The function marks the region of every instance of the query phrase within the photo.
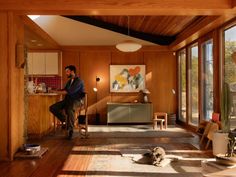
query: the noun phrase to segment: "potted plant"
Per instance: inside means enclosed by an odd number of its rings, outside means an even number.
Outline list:
[[[226,165],[235,165],[236,163],[236,154],[234,153],[234,149],[236,141],[235,140],[235,135],[236,137],[235,131],[230,131],[228,137],[228,141],[227,152],[224,154],[217,154],[216,157],[216,161],[221,164]]]
[[[235,131],[230,131],[228,136],[229,140],[228,145],[228,150],[226,155],[229,157],[235,157],[236,155],[234,152],[234,148],[236,144],[236,138],[235,140],[236,135],[236,131],[234,130]]]
[[[236,158],[234,152],[234,148],[236,143],[235,139],[236,133],[235,131],[230,131],[230,120],[231,102],[229,85],[228,83],[224,83],[222,92],[221,97],[221,131],[216,132],[213,136],[213,155],[215,155],[218,162],[225,165],[235,165],[236,161]]]
[[[213,155],[224,154],[226,154],[228,150],[228,144],[229,142],[228,135],[230,131],[230,107],[231,109],[230,103],[231,105],[230,99],[230,95],[229,84],[224,82],[221,94],[221,103],[220,101],[221,109],[221,130],[214,133],[213,138]]]

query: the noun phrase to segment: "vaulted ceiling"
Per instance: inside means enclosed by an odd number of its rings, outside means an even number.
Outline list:
[[[100,21],[116,25],[120,27],[123,27],[127,29],[128,25],[128,20],[129,22],[129,27],[131,30],[138,31],[149,34],[157,35],[170,36],[175,36],[182,31],[190,24],[202,17],[200,16],[90,16],[92,20],[93,19],[100,20]]]
[[[52,0],[39,0],[33,3],[29,1],[17,0],[11,0],[11,4],[8,1],[0,2],[0,9],[17,11],[18,14],[26,15],[27,14],[43,14],[47,15],[52,14],[56,14],[65,15],[62,17],[76,21],[81,22],[108,30],[120,33],[127,36],[128,30],[129,27],[129,37],[134,37],[143,41],[148,45],[154,45],[153,44],[169,46],[173,51],[180,48],[215,28],[236,17],[236,0],[197,0],[199,1],[187,0],[183,1],[179,0],[166,1],[160,0],[144,0],[140,1],[126,0],[119,1],[115,0],[93,0],[93,4],[83,0],[70,0],[66,1],[60,0],[56,3]],[[26,25],[28,29],[26,31],[26,38],[30,39],[34,34],[28,35],[30,32],[35,33],[44,40],[48,39],[48,45],[52,48],[57,48],[61,45],[51,34],[44,30],[35,28],[36,24],[24,19]],[[54,32],[58,31],[61,28],[56,28]],[[47,36],[42,37],[43,33]],[[32,42],[27,44],[32,45]]]
[[[96,26],[126,35],[128,35],[140,39],[154,43],[158,45],[169,45],[175,40],[176,36],[188,26],[193,23],[199,20],[205,18],[201,16],[65,16],[68,18]]]
[[[144,45],[161,45],[166,46],[171,44],[176,38],[180,34],[187,28],[205,19],[205,16],[41,16],[33,22],[33,21],[27,17],[22,17],[25,23],[25,37],[26,45],[31,49],[54,49],[60,46],[81,46],[85,45],[89,46],[94,45],[98,46],[101,45],[113,46],[117,43],[122,41],[131,39]]]

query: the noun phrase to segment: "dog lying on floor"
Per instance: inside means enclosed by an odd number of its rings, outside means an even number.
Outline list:
[[[138,155],[138,154],[132,157],[132,159],[135,163],[142,164],[147,164],[154,165],[158,167],[163,167],[169,164],[169,163],[179,161],[177,160],[182,159],[182,157],[170,154],[167,155],[164,149],[165,148],[160,147],[156,147],[148,150],[145,151],[147,152]]]
[[[160,167],[164,165],[162,163],[165,158],[166,152],[165,154],[165,150],[161,147],[157,147],[153,148],[150,152],[144,154],[144,156],[149,157],[152,164],[156,166],[159,166]]]

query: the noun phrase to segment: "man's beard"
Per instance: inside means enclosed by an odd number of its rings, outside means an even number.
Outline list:
[[[66,77],[68,78],[72,78],[72,74],[71,74]]]

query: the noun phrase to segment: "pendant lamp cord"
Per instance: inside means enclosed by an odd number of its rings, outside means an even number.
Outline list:
[[[128,36],[130,36],[129,26],[129,22],[130,20],[128,15],[127,17],[127,21],[128,25],[127,23],[128,29]]]

